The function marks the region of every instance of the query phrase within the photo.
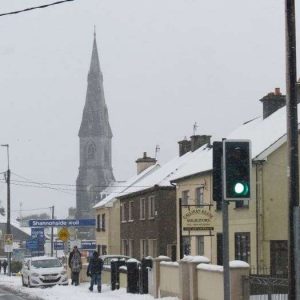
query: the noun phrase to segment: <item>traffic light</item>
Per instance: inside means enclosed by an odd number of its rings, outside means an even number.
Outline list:
[[[229,200],[250,200],[251,184],[251,144],[249,140],[223,140],[223,150],[224,170],[225,168],[224,177],[224,199]]]
[[[213,142],[213,200],[217,202],[221,202],[222,200],[222,191],[223,187],[222,180],[222,160],[223,150],[222,152],[223,147],[223,143],[221,142]]]

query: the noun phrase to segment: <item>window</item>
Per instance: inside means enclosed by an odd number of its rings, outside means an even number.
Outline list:
[[[147,255],[147,240],[143,239],[141,239],[140,242],[140,254],[141,258],[146,257]]]
[[[121,207],[121,222],[126,222],[125,209],[125,203],[122,203],[120,209]]]
[[[195,194],[196,205],[203,205],[204,203],[204,187],[198,187],[197,189],[196,187]]]
[[[141,198],[140,201],[140,219],[143,220],[145,219],[146,211],[145,198]]]
[[[149,202],[149,219],[153,219],[155,214],[155,198],[154,196],[150,196],[149,199],[148,204]]]
[[[186,191],[182,191],[182,205],[188,205],[189,193],[189,192],[187,189]]]
[[[131,201],[129,203],[129,212],[127,213],[129,213],[128,217],[128,221],[133,221],[133,209],[134,203],[135,202]]]
[[[235,234],[235,259],[244,261],[250,264],[250,233],[248,232],[238,232],[236,233]]]
[[[249,200],[237,200],[239,201],[235,201],[235,208],[249,208]]]
[[[100,231],[100,214],[98,214],[97,217],[97,231]]]
[[[199,255],[203,256],[204,254],[204,236],[197,236],[196,239],[197,255]]]
[[[127,256],[129,251],[127,250],[129,250],[128,247],[129,249],[128,244],[128,240],[124,239],[121,241],[121,246],[122,250],[121,248],[122,252],[122,255],[126,255]]]
[[[148,250],[149,257],[150,256],[154,258],[155,257],[157,257],[157,240],[153,239],[149,239],[148,242],[148,246],[149,250],[148,248],[149,252]]]
[[[106,245],[102,245],[102,255],[106,255],[107,253],[107,246]],[[99,252],[98,251],[98,253],[99,253]]]
[[[183,250],[183,254],[186,255],[190,255],[191,253],[191,238],[188,236],[184,236],[183,239],[183,246],[182,244]]]
[[[96,146],[92,143],[88,145],[87,156],[88,159],[93,159],[95,158]]]
[[[102,231],[105,231],[106,226],[105,221],[105,214],[102,214],[102,220],[101,225]]]
[[[134,251],[134,241],[135,240],[131,239],[129,241],[129,256],[131,257],[135,256],[133,255]]]

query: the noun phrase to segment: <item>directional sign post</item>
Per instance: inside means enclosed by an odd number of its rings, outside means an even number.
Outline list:
[[[29,227],[93,227],[97,224],[96,223],[95,219],[77,219],[79,220],[73,219],[49,219],[47,220],[29,220]]]

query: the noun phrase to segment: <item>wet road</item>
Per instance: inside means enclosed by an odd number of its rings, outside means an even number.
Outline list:
[[[19,292],[6,289],[4,289],[0,287],[0,300],[29,300],[28,295],[23,295]]]

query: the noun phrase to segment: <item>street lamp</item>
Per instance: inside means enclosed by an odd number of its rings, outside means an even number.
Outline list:
[[[7,219],[6,234],[11,234],[10,214],[10,176],[9,157],[9,145],[7,144],[1,144],[2,147],[6,147],[7,149],[7,161],[8,167],[6,176],[7,188]],[[11,252],[8,252],[8,276],[11,276]]]

